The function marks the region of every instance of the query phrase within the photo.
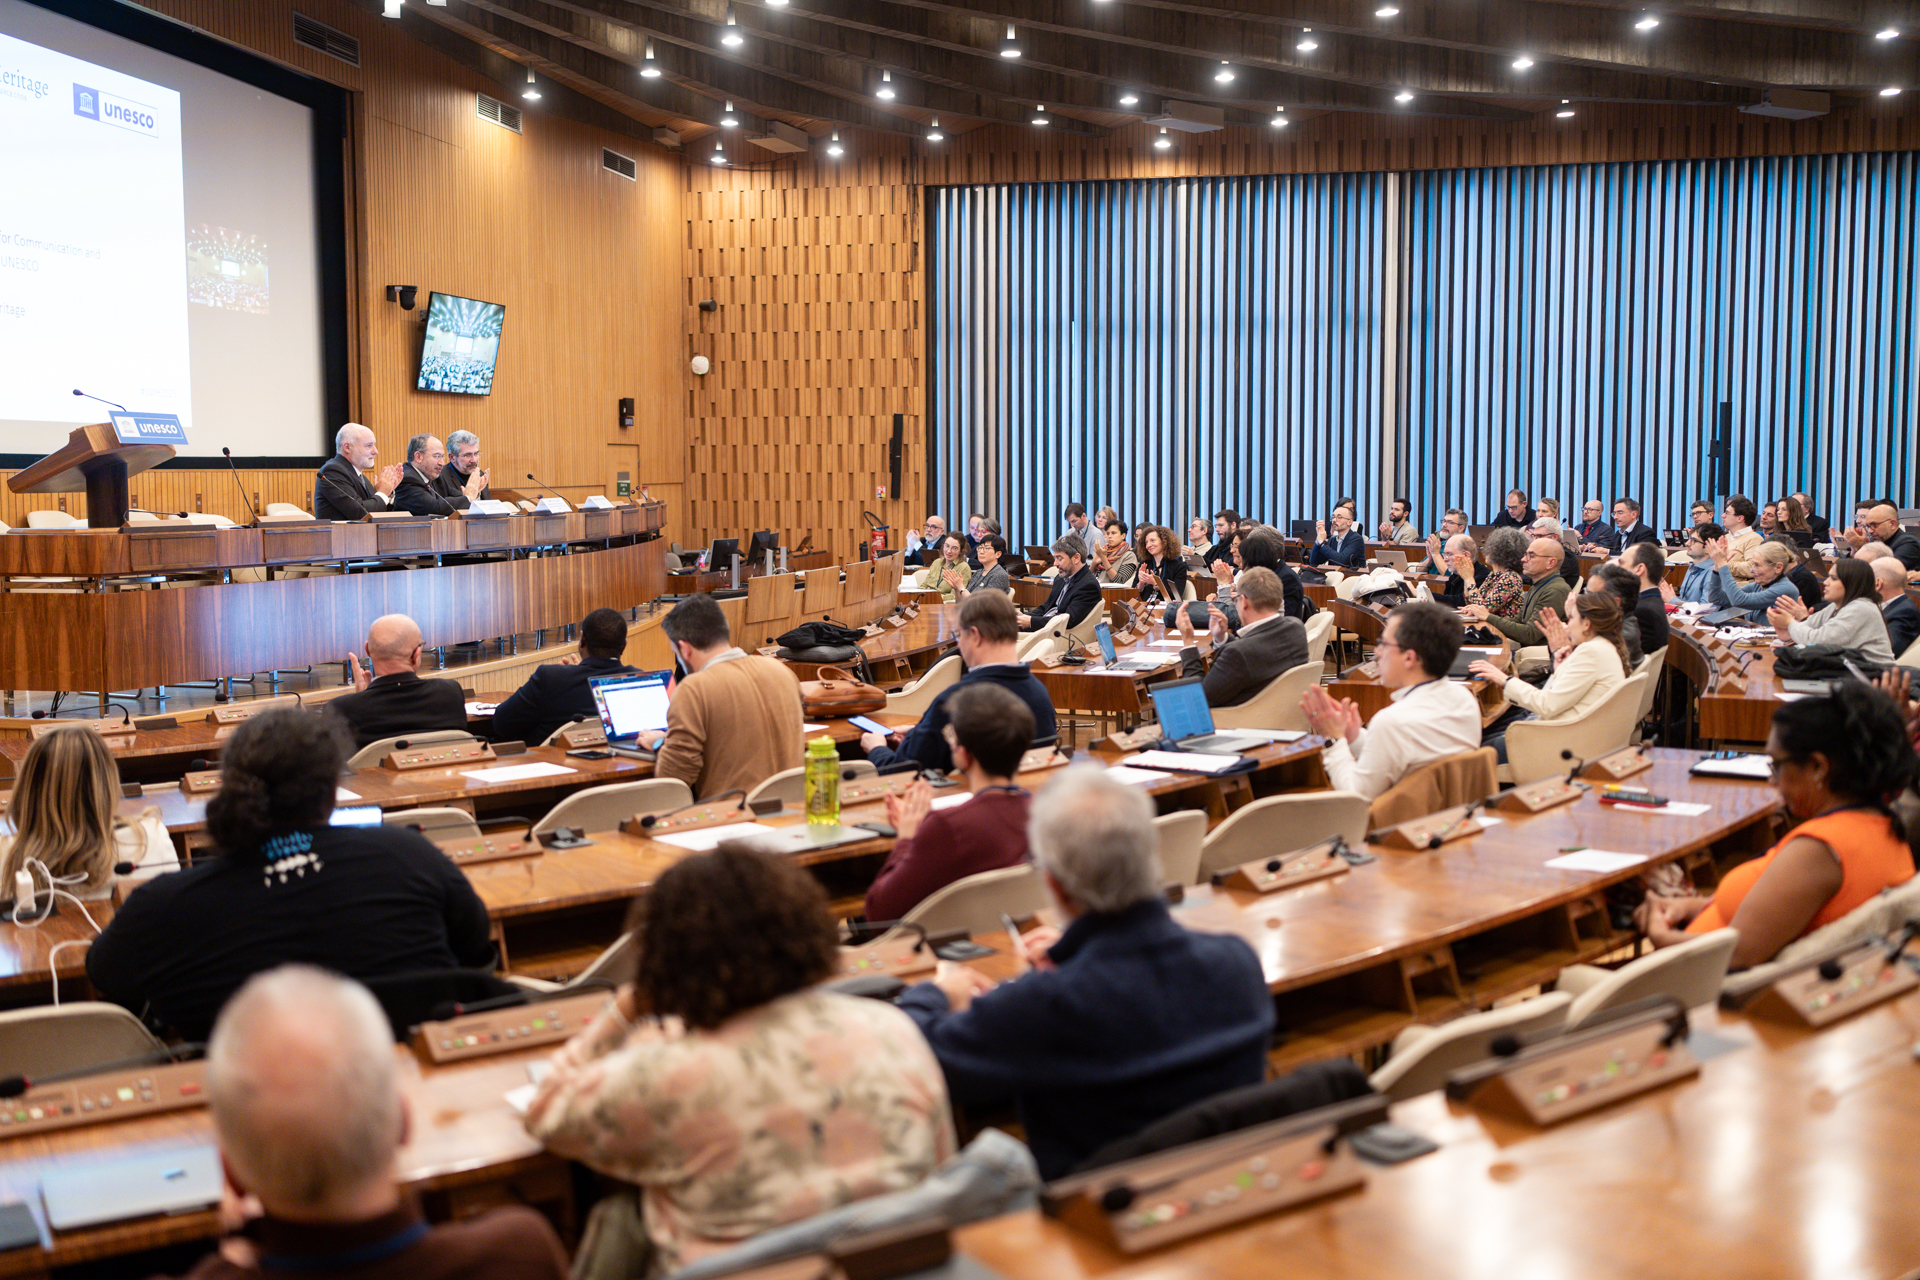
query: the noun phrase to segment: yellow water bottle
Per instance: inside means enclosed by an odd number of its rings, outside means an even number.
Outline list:
[[[836,825],[839,820],[839,798],[840,762],[834,742],[828,737],[812,739],[808,744],[805,763],[805,806],[809,825]]]

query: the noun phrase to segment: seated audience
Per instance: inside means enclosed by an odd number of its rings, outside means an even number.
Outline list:
[[[1564,545],[1556,539],[1536,539],[1529,544],[1522,559],[1523,580],[1527,589],[1516,615],[1495,615],[1483,604],[1469,603],[1460,610],[1468,618],[1498,631],[1520,647],[1541,645],[1546,637],[1539,624],[1543,612],[1563,604],[1570,592],[1570,586],[1560,570],[1566,554]]]
[[[468,728],[465,700],[457,679],[423,679],[417,674],[424,646],[418,624],[403,614],[386,614],[370,625],[365,647],[369,666],[362,668],[355,654],[346,655],[357,690],[326,703],[326,713],[340,719],[352,733],[356,749],[387,738],[434,731],[462,731]]]
[[[582,1275],[662,1275],[777,1226],[858,1200],[915,1186],[955,1151],[955,1136],[939,1065],[909,1019],[888,1003],[833,993],[818,985],[839,971],[837,929],[820,883],[795,864],[728,842],[674,864],[633,905],[628,922],[639,947],[636,972],[595,1020],[557,1052],[525,1115],[526,1131],[554,1152],[626,1184],[595,1206],[577,1266]]]
[[[1129,586],[1133,584],[1140,563],[1129,541],[1127,527],[1117,519],[1104,528],[1102,543],[1095,548],[1091,564],[1097,579],[1104,584]]]
[[[1580,554],[1577,538],[1569,531],[1563,530],[1557,535],[1562,547],[1561,576],[1566,579],[1570,591],[1579,586],[1581,573]]]
[[[939,544],[948,532],[944,517],[929,514],[917,535],[912,533],[906,535],[902,563],[907,566],[930,567],[939,556]]]
[[[1204,516],[1197,516],[1190,520],[1186,530],[1187,536],[1186,550],[1188,554],[1204,558],[1212,549],[1214,542],[1212,522]]]
[[[1392,608],[1373,652],[1381,686],[1393,690],[1391,704],[1374,715],[1372,722],[1363,727],[1360,712],[1351,700],[1336,701],[1319,685],[1308,687],[1300,703],[1313,732],[1329,740],[1321,755],[1329,781],[1336,790],[1355,792],[1372,801],[1422,765],[1481,746],[1482,727],[1479,703],[1466,684],[1446,678],[1463,644],[1463,626],[1447,609],[1429,602],[1409,601]]]
[[[108,898],[114,890],[117,863],[133,863],[132,875],[140,880],[179,866],[173,851],[149,853],[142,829],[119,816],[120,778],[118,766],[104,739],[90,728],[76,726],[58,728],[31,742],[20,762],[4,807],[9,830],[0,834],[0,890],[11,898],[17,873],[26,868],[33,880],[37,901],[55,886],[85,902]],[[45,874],[28,866],[36,861]]]
[[[1101,506],[1095,513],[1092,521],[1095,532],[1092,542],[1096,545],[1104,535],[1106,529],[1111,525],[1122,523],[1115,508],[1111,506]]]
[[[357,984],[312,966],[286,965],[249,979],[221,1012],[207,1049],[207,1096],[227,1184],[247,1213],[256,1200],[261,1213],[190,1272],[186,1280],[242,1280],[287,1275],[364,1280],[564,1280],[569,1271],[567,1257],[546,1218],[524,1205],[509,1205],[430,1227],[415,1196],[394,1178],[395,1156],[415,1123],[400,1082],[387,1019],[371,994]]]
[[[1830,523],[1825,517],[1815,514],[1809,495],[1803,490],[1790,495],[1799,503],[1808,527],[1816,544],[1830,542]]]
[[[1244,532],[1236,533],[1234,541],[1234,559],[1241,569],[1264,568],[1274,573],[1280,581],[1283,597],[1283,613],[1290,618],[1304,620],[1314,610],[1305,594],[1297,573],[1285,560],[1285,538],[1277,529],[1257,525]],[[1235,607],[1230,600],[1220,604],[1231,628],[1237,628],[1239,623]]]
[[[931,786],[922,778],[886,800],[889,822],[897,832],[895,845],[865,895],[865,917],[871,921],[900,919],[934,892],[958,880],[982,872],[1020,865],[1027,860],[1030,794],[1013,783],[1022,758],[1034,740],[1034,715],[1022,700],[998,685],[981,682],[960,688],[947,704],[954,767],[963,774],[972,798],[959,805],[933,810]]]
[[[1687,531],[1685,549],[1689,561],[1686,574],[1680,587],[1672,592],[1672,598],[1681,602],[1703,604],[1711,604],[1718,569],[1707,553],[1707,543],[1725,537],[1725,531],[1716,523],[1709,521],[1691,526]]]
[[[1917,762],[1900,713],[1885,694],[1858,683],[1842,681],[1825,697],[1810,697],[1776,708],[1766,751],[1774,766],[1774,782],[1797,825],[1764,855],[1728,870],[1711,895],[1649,896],[1635,914],[1636,923],[1658,948],[1727,926],[1739,931],[1731,967],[1746,968],[1769,961],[1788,943],[1849,913],[1885,888],[1904,883],[1914,874],[1914,854],[1887,800],[1914,782]]]
[[[1068,628],[1076,626],[1097,608],[1104,607],[1099,582],[1086,564],[1087,554],[1085,545],[1077,535],[1067,534],[1056,540],[1051,546],[1055,575],[1047,598],[1037,611],[1016,614],[1018,626],[1024,631],[1037,631],[1049,625],[1057,618],[1065,616]],[[1177,562],[1184,575],[1184,562]]]
[[[1790,566],[1787,572],[1788,579],[1792,581],[1802,603],[1811,610],[1820,608],[1824,601],[1824,581],[1806,565],[1807,552],[1797,543],[1783,533],[1777,533],[1767,537],[1766,542],[1778,545],[1786,549],[1790,557]]]
[[[1440,591],[1434,593],[1435,602],[1456,609],[1468,602],[1470,591],[1475,599],[1486,601],[1485,584],[1494,571],[1490,565],[1479,560],[1477,545],[1470,534],[1461,533],[1452,536],[1447,542],[1443,562],[1448,572]],[[1511,606],[1517,606],[1521,589],[1518,571],[1510,571],[1512,579]]]
[[[1138,535],[1135,543],[1137,564],[1136,579],[1142,603],[1174,603],[1183,599],[1187,583],[1187,567],[1170,531],[1159,525],[1148,525]]]
[[[1889,503],[1877,503],[1866,509],[1863,521],[1858,527],[1846,531],[1843,539],[1856,550],[1872,540],[1883,542],[1908,571],[1920,570],[1920,538],[1900,527],[1897,508]]]
[[[954,767],[948,737],[950,701],[963,689],[985,684],[999,686],[1027,707],[1033,720],[1031,747],[1052,740],[1056,735],[1055,712],[1046,689],[1016,655],[1019,634],[1011,601],[996,593],[980,593],[962,602],[954,622],[953,639],[966,670],[960,681],[937,694],[918,722],[903,734],[863,733],[860,745],[870,761],[882,771],[907,761],[946,774]]]
[[[1009,548],[1004,537],[995,532],[982,537],[975,549],[980,569],[956,595],[961,600],[978,591],[1011,592],[1011,583],[1006,563]]]
[[[1560,506],[1556,498],[1544,497],[1537,501],[1537,509],[1536,520],[1547,518],[1560,522]]]
[[[1523,531],[1531,527],[1537,517],[1535,512],[1529,505],[1525,492],[1515,488],[1507,493],[1505,507],[1490,521],[1494,528],[1512,528]]]
[[[977,569],[981,568],[978,555],[980,545],[987,537],[1000,534],[1001,530],[998,522],[982,514],[974,514],[969,517],[967,531],[967,556],[970,564]]]
[[[1215,534],[1212,547],[1204,552],[1205,567],[1216,574],[1220,572],[1219,566],[1225,562],[1230,572],[1233,567],[1229,558],[1231,535],[1242,526],[1243,522],[1239,514],[1230,508],[1215,512],[1213,526]]]
[[[1896,560],[1890,557],[1873,563],[1871,567],[1892,652],[1897,661],[1920,637],[1920,607],[1907,595],[1904,567]]]
[[[378,470],[375,481],[369,482],[361,472],[377,465],[378,447],[374,432],[359,423],[346,423],[335,435],[336,454],[318,469],[315,479],[313,509],[318,519],[336,521],[358,521],[366,519],[370,512],[390,510],[392,498],[402,478],[401,468],[397,464]]]
[[[189,869],[158,877],[130,894],[87,953],[87,977],[103,995],[192,1040],[205,1039],[222,1004],[250,975],[286,963],[314,964],[360,980],[453,968],[490,969],[495,959],[489,916],[463,871],[417,831],[395,826],[330,826],[338,778],[350,747],[340,726],[328,716],[275,709],[241,723],[221,757],[221,787],[207,803],[206,832],[220,856],[201,859]]]
[[[1710,503],[1704,499],[1697,499],[1691,505],[1689,511],[1689,526],[1696,527],[1712,522],[1712,508]]]
[[[1817,541],[1800,500],[1792,495],[1778,499],[1775,504],[1777,530],[1791,539],[1798,549],[1810,549]]]
[[[590,612],[581,624],[578,660],[540,665],[519,689],[495,709],[491,734],[493,742],[518,741],[533,745],[541,743],[562,726],[581,719],[598,722],[598,713],[589,682],[594,678],[635,673],[637,669],[622,662],[629,634],[625,618],[614,609],[601,608]]]
[[[772,775],[802,765],[804,721],[798,682],[791,667],[771,657],[745,653],[732,644],[729,625],[717,600],[700,593],[678,602],[661,625],[678,664],[688,673],[678,681],[669,702],[666,731],[644,731],[637,737],[640,746],[656,751],[654,776],[683,780],[699,799],[737,788],[749,791]]]
[[[1530,542],[1526,534],[1516,529],[1497,529],[1488,534],[1485,550],[1487,570],[1472,587],[1462,586],[1463,605],[1481,606],[1492,616],[1511,618],[1519,616],[1527,596],[1527,584],[1523,577],[1525,559]]]
[[[1722,515],[1722,523],[1727,532],[1725,539],[1728,563],[1734,578],[1744,582],[1753,578],[1756,570],[1753,560],[1764,540],[1753,526],[1757,518],[1755,504],[1743,495],[1736,494],[1727,499]]]
[[[1070,534],[1080,540],[1083,546],[1090,546],[1094,533],[1084,505],[1076,501],[1066,505],[1063,511],[1063,516]]]
[[[1589,592],[1565,600],[1567,611],[1562,644],[1555,646],[1553,670],[1543,687],[1537,688],[1484,660],[1475,660],[1469,670],[1497,684],[1511,709],[1483,733],[1483,744],[1497,747],[1502,764],[1506,761],[1505,730],[1521,718],[1557,724],[1582,718],[1624,682],[1630,665],[1620,636],[1625,615],[1618,600],[1610,591]],[[1558,623],[1551,611],[1545,617]]]
[[[1188,610],[1177,611],[1177,634],[1184,643],[1181,653],[1183,678],[1201,678],[1209,706],[1234,706],[1250,700],[1281,674],[1307,661],[1307,637],[1303,623],[1284,614],[1284,591],[1279,577],[1269,568],[1255,567],[1243,570],[1235,584],[1234,595],[1238,619],[1237,628],[1230,630],[1225,615],[1217,605],[1209,610],[1214,639],[1211,666],[1203,661],[1195,643],[1195,630]]]
[[[1366,558],[1364,538],[1353,526],[1354,514],[1351,509],[1344,506],[1336,506],[1331,514],[1331,529],[1326,521],[1316,522],[1316,541],[1308,551],[1308,563],[1313,566],[1328,566],[1350,570],[1359,570],[1364,568]]]
[[[902,994],[898,1004],[919,1024],[944,1069],[955,1102],[981,1104],[1014,1101],[1043,1178],[1065,1175],[1098,1148],[1193,1102],[1264,1078],[1273,1007],[1258,957],[1240,937],[1187,929],[1173,919],[1162,897],[1150,798],[1084,765],[1062,773],[1034,800],[1029,843],[1066,931],[1032,930],[1021,942],[1033,969],[999,987],[975,970],[943,962],[933,978]]]
[[[1381,522],[1378,530],[1381,541],[1398,545],[1417,543],[1421,540],[1411,518],[1412,504],[1408,497],[1396,497],[1391,502],[1388,518]]]
[[[1779,532],[1781,528],[1776,517],[1776,505],[1772,503],[1760,504],[1758,509],[1759,515],[1755,528],[1758,533],[1765,539]]]
[[[963,592],[971,581],[974,571],[966,556],[966,542],[960,534],[948,533],[939,539],[934,560],[927,570],[926,586],[938,592],[944,601],[951,602],[959,592]]]
[[[1665,582],[1666,560],[1664,551],[1658,542],[1646,541],[1631,545],[1622,557],[1622,563],[1635,577],[1638,588],[1637,599],[1629,606],[1637,626],[1640,644],[1643,652],[1650,653],[1667,647],[1670,636],[1670,626],[1661,589]]]
[[[1588,580],[1587,591],[1604,591],[1612,594],[1621,606],[1623,617],[1621,637],[1629,675],[1638,667],[1644,655],[1635,609],[1639,599],[1640,587],[1638,576],[1615,561],[1598,566]],[[1665,622],[1664,610],[1661,606],[1661,622]]]
[[[1612,548],[1614,554],[1621,554],[1630,546],[1642,543],[1658,544],[1659,539],[1655,529],[1641,521],[1641,508],[1637,499],[1622,497],[1615,500],[1613,512],[1615,526]]]
[[[1749,558],[1750,585],[1743,586],[1736,578],[1732,560],[1731,537],[1722,537],[1707,541],[1706,548],[1716,574],[1710,585],[1710,602],[1718,609],[1742,609],[1754,623],[1764,623],[1767,611],[1780,597],[1799,594],[1789,574],[1795,557],[1789,549],[1778,544],[1761,543]]]
[[[1446,575],[1451,571],[1447,548],[1452,538],[1468,533],[1468,520],[1463,510],[1451,508],[1444,512],[1440,528],[1426,538],[1424,558],[1409,565],[1409,576]]]
[[[1824,589],[1825,606],[1810,614],[1797,595],[1782,596],[1768,611],[1767,619],[1781,637],[1800,645],[1825,644],[1856,651],[1876,663],[1891,664],[1895,656],[1880,606],[1873,568],[1856,560],[1843,559],[1830,566]]]
[[[1601,516],[1604,509],[1602,501],[1596,498],[1587,500],[1583,505],[1581,521],[1574,527],[1574,532],[1580,540],[1583,553],[1593,555],[1611,554],[1614,546],[1615,528]]]

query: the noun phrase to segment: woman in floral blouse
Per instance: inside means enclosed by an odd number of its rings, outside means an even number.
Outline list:
[[[816,986],[838,969],[837,935],[822,888],[803,869],[733,843],[670,867],[635,905],[628,921],[640,942],[636,974],[595,1021],[558,1052],[526,1115],[526,1129],[550,1149],[640,1188],[638,1222],[632,1196],[611,1196],[593,1212],[580,1262],[591,1273],[663,1274],[771,1228],[857,1200],[914,1186],[954,1152],[955,1139],[942,1070],[910,1018],[889,1004],[826,992]]]
[[[1521,572],[1521,558],[1528,544],[1527,535],[1514,527],[1493,530],[1488,536],[1483,554],[1491,570],[1479,585],[1466,587],[1464,602],[1485,606],[1491,615],[1510,618],[1519,616],[1527,591]]]

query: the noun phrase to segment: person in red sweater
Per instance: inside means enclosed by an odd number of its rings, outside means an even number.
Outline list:
[[[1023,754],[1030,747],[1034,730],[1034,715],[1022,700],[997,684],[978,683],[965,686],[948,701],[950,720],[944,731],[955,762],[973,795],[962,803],[933,810],[931,787],[923,780],[887,800],[889,820],[898,832],[898,841],[865,897],[866,918],[877,921],[898,919],[935,891],[968,875],[1023,864],[1028,858],[1027,824],[1031,794],[1012,783]]]

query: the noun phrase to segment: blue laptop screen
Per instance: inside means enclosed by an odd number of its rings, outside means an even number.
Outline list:
[[[1116,650],[1109,625],[1103,622],[1096,625],[1096,636],[1105,663],[1111,666],[1116,660]]]
[[[630,739],[642,731],[664,731],[667,726],[668,688],[668,671],[656,671],[631,675],[596,677],[589,682],[604,732],[609,740]]]
[[[1202,681],[1198,680],[1184,680],[1151,687],[1151,693],[1163,736],[1175,742],[1215,732]]]

